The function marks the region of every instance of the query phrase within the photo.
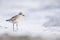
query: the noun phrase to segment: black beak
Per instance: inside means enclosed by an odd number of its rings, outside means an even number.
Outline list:
[[[25,16],[24,14],[23,16]]]

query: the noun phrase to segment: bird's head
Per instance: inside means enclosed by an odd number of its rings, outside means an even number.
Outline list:
[[[21,11],[19,14],[20,15],[25,16]]]

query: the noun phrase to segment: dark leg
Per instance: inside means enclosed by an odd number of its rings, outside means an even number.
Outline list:
[[[14,22],[13,24],[13,32],[14,30]]]
[[[17,30],[18,32],[18,23],[16,23]]]

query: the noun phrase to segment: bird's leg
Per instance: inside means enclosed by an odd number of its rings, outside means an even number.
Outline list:
[[[13,24],[13,32],[14,30],[14,22]]]
[[[18,23],[16,23],[17,30],[18,32]]]

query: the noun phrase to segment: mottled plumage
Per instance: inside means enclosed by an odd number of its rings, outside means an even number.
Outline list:
[[[15,23],[18,31],[18,23],[20,20],[22,15],[23,16],[24,16],[21,12],[17,15],[16,15],[11,18],[7,20],[5,20],[13,23],[13,31],[14,29],[14,25]]]

